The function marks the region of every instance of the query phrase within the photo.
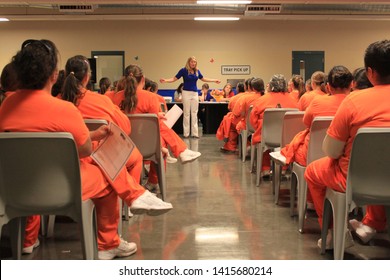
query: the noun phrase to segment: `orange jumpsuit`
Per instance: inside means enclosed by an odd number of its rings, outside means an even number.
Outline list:
[[[345,192],[346,184],[346,179],[352,144],[358,129],[362,127],[388,127],[390,124],[390,112],[389,108],[390,100],[390,85],[380,85],[375,87],[359,91],[359,93],[348,95],[341,104],[327,132],[327,134],[333,138],[346,143],[343,153],[338,159],[334,159],[327,157],[322,158],[309,164],[306,169],[305,178],[311,193],[316,211],[318,215],[319,224],[322,228],[323,206],[326,189],[328,187],[340,192]],[[378,230],[384,230],[386,223],[384,206],[367,206],[367,211],[363,223]]]
[[[232,126],[231,124],[233,119],[235,119],[234,115],[233,115],[232,111],[239,98],[241,98],[246,93],[241,93],[243,94],[239,94],[235,95],[229,99],[228,110],[231,111],[226,114],[221,122],[219,127],[216,133],[216,138],[220,140],[228,139],[230,134],[235,140],[236,141],[226,142],[230,144],[225,144],[224,149],[231,150],[235,151],[234,150],[238,147],[236,145],[234,148],[234,143],[236,143],[237,139],[238,138],[234,135],[237,134],[235,126],[236,125]]]
[[[299,102],[299,91],[295,89],[296,90],[292,90],[289,95],[291,98],[297,102]]]
[[[120,110],[118,106],[114,105],[108,97],[88,90],[86,90],[83,96],[79,101],[79,105],[77,107],[80,111],[84,119],[103,119],[109,122],[113,122],[119,126],[123,131],[129,135],[131,131],[131,125],[128,117]],[[125,176],[122,181],[130,180],[131,184],[128,186],[132,189],[127,199],[127,202],[130,203],[143,194],[146,190],[138,183],[140,182],[143,165],[143,159],[141,154],[137,148],[135,147],[132,152],[130,158],[126,164],[126,168],[129,174],[121,173],[121,176]]]
[[[281,92],[269,92],[261,97],[253,104],[253,108],[249,119],[252,126],[254,127],[255,131],[252,136],[252,144],[256,144],[261,142],[261,134],[263,122],[263,117],[265,109],[270,108],[274,108],[278,107],[285,108],[297,108],[297,104],[287,93]],[[263,158],[261,170],[270,170],[270,160],[269,153],[264,153]]]
[[[308,148],[308,144],[310,139],[310,127],[312,122],[315,117],[320,116],[334,116],[339,106],[346,96],[345,94],[338,94],[334,95],[324,95],[316,96],[306,110],[303,119],[304,123],[307,128],[303,131],[297,134],[289,144],[282,148],[281,152],[286,158],[286,164],[290,164],[294,161],[303,166],[307,165],[306,161]]]
[[[309,91],[302,95],[298,102],[298,107],[300,111],[305,111],[310,104],[313,99],[318,95],[323,95],[327,94],[323,92],[319,89],[315,89],[317,90]]]
[[[15,94],[6,98],[0,109],[0,131],[48,132],[70,132],[73,136],[77,146],[84,145],[89,138],[89,132],[80,113],[74,105],[68,102],[52,97],[51,93],[43,90],[20,90]],[[82,187],[82,199],[92,199],[95,204],[97,213],[98,235],[98,246],[99,250],[107,250],[115,248],[119,246],[120,240],[117,231],[119,216],[117,199],[117,195],[109,185],[99,168],[95,165],[91,164],[89,158],[80,159],[80,167]],[[30,246],[34,244],[38,237],[40,222],[40,216],[32,216],[27,219],[24,247]]]

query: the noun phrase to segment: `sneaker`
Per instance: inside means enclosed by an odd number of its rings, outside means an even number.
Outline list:
[[[40,246],[40,242],[38,238],[35,243],[33,245],[26,247],[23,248],[22,251],[23,254],[31,254],[35,248],[36,248]]]
[[[163,201],[146,190],[141,196],[140,196],[132,203],[130,208],[132,213],[138,215],[147,213],[146,214],[151,216],[155,216],[163,214],[169,211],[173,208],[172,204]]]
[[[233,154],[237,153],[239,151],[237,150],[230,150],[226,149],[223,147],[221,147],[220,150],[222,153]]]
[[[115,258],[116,257],[124,257],[129,256],[133,254],[137,251],[137,247],[135,243],[131,242],[128,242],[121,238],[120,243],[118,247],[113,249],[101,251],[98,252],[98,258],[101,260],[110,260]]]
[[[355,230],[356,234],[363,243],[368,243],[376,234],[377,233],[375,229],[367,225],[364,225],[363,223],[356,220],[351,220],[349,223],[351,227]]]
[[[166,158],[166,162],[169,163],[176,163],[177,161],[177,159],[173,157],[169,154],[168,155]]]
[[[180,153],[180,155],[179,156],[182,163],[185,163],[193,161],[202,155],[200,154],[202,153],[194,151],[187,149]]]

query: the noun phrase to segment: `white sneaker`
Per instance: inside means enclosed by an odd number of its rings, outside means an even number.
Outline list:
[[[115,258],[116,257],[124,257],[129,256],[133,254],[137,251],[137,247],[135,243],[131,242],[128,242],[121,238],[120,243],[118,247],[113,249],[101,251],[98,252],[98,258],[101,260],[110,260]]]
[[[23,248],[22,251],[23,254],[31,254],[35,248],[36,248],[40,246],[40,242],[38,238],[35,243],[33,245],[26,247]]]
[[[163,201],[146,190],[146,191],[133,202],[130,208],[131,208],[131,212],[138,215],[147,213],[146,214],[151,216],[155,216],[163,214],[169,211],[173,208],[172,204]]]
[[[169,154],[168,155],[166,158],[166,162],[169,163],[176,163],[177,161],[177,159],[173,157]]]
[[[181,153],[180,154],[179,156],[182,163],[185,163],[193,161],[202,155],[200,154],[202,153],[194,151],[187,149]]]
[[[365,225],[361,222],[358,221],[354,219],[349,221],[350,226],[356,231],[356,234],[363,243],[368,243],[376,234],[376,230],[373,228],[367,225]]]

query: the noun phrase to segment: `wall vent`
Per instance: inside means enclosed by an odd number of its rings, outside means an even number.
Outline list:
[[[94,10],[94,6],[92,5],[59,5],[59,12],[70,13],[82,13],[93,12]]]
[[[281,12],[282,6],[279,4],[260,4],[258,5],[248,5],[246,6],[245,15],[248,16],[257,16],[267,14],[278,14]]]

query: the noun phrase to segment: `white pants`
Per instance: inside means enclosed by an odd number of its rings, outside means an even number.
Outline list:
[[[199,105],[199,100],[198,93],[195,91],[187,91],[183,90],[182,92],[183,114],[183,133],[184,137],[188,137],[190,134],[190,130],[191,132],[191,136],[198,137],[198,117],[197,117]],[[191,129],[190,126],[190,119],[191,121]]]

